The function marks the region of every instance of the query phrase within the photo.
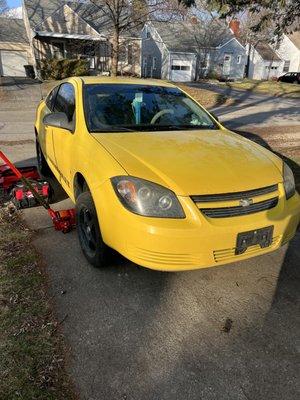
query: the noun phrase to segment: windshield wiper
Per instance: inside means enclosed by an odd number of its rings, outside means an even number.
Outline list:
[[[96,129],[90,130],[91,133],[97,133],[118,132],[132,132],[136,130],[136,129],[127,128],[123,126],[114,126],[113,129],[104,128],[100,128],[100,127]]]
[[[203,129],[201,130],[208,129],[218,129],[217,126],[213,126],[195,125],[186,124],[184,125],[171,125],[173,124],[167,125],[154,125],[151,124],[147,125],[139,125],[136,130],[143,131],[152,131],[181,130],[192,130]]]

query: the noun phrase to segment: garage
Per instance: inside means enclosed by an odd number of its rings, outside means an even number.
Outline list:
[[[1,76],[15,76],[20,77],[25,76],[25,72],[24,65],[28,64],[27,55],[26,51],[8,50],[0,50],[0,54]]]
[[[192,79],[192,61],[188,60],[174,59],[171,62],[171,80],[174,81],[178,82],[191,81]]]

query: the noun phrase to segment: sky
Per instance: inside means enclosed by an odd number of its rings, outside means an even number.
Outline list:
[[[21,0],[7,0],[7,5],[11,8],[13,8],[21,6]]]

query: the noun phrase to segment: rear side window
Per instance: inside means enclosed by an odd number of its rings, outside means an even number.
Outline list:
[[[57,92],[59,88],[59,86],[57,86],[50,92],[45,101],[47,106],[50,111],[53,111],[54,102],[56,97]]]
[[[74,117],[75,107],[75,91],[73,85],[69,83],[63,83],[59,88],[59,90],[57,94],[54,106],[54,111],[57,112],[62,112],[66,114],[70,122],[71,121],[72,121]]]

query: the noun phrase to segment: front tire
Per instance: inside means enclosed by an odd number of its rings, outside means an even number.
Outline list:
[[[79,241],[82,250],[89,263],[95,267],[101,267],[105,266],[105,254],[106,246],[103,241],[99,226],[99,224],[95,207],[92,197],[89,191],[85,191],[79,195],[76,202],[76,223]]]

